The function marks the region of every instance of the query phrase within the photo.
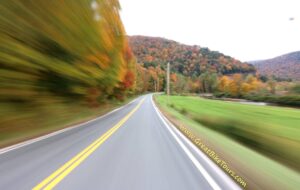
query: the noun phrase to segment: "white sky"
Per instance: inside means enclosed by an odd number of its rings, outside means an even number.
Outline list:
[[[142,35],[168,38],[185,44],[194,45],[198,45],[222,52],[223,53],[244,61],[264,59],[270,58],[294,51],[300,51],[300,0],[120,0],[122,8],[121,15],[124,24],[128,35]],[[293,22],[289,19],[293,17]]]

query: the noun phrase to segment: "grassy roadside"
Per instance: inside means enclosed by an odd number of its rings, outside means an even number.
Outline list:
[[[194,97],[187,97],[171,96],[168,100],[167,96],[155,96],[156,101],[161,109],[176,126],[183,126],[187,128],[200,138],[209,147],[216,152],[222,159],[228,163],[229,167],[244,179],[247,183],[246,189],[298,189],[299,185],[299,173],[285,166],[274,160],[270,159],[270,155],[266,156],[232,138],[222,132],[213,129],[213,130],[197,121],[194,117],[204,116],[220,120],[225,119],[229,120],[232,119],[239,120],[250,123],[254,122],[269,123],[269,126],[282,126],[287,127],[282,132],[282,128],[275,128],[276,130],[271,130],[273,136],[279,136],[282,138],[294,139],[299,142],[299,131],[296,120],[299,116],[299,110],[285,108],[265,107],[261,107],[250,105],[245,105],[237,103],[225,102],[210,100],[206,100]],[[298,150],[288,149],[298,155]],[[270,133],[269,129],[263,133]]]
[[[95,108],[88,108],[88,107],[78,103],[62,103],[58,101],[49,102],[47,99],[47,105],[43,105],[42,103],[38,105],[21,105],[12,106],[12,104],[4,103],[0,103],[0,148],[4,147],[20,142],[40,136],[77,124],[87,121],[100,116],[110,111],[127,103],[138,96],[134,96],[125,100],[124,102],[117,101],[113,101],[103,104],[99,107]]]

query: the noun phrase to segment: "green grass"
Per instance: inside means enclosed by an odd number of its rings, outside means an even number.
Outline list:
[[[73,102],[64,102],[52,100],[47,100],[46,103],[30,104],[11,103],[7,102],[6,103],[0,102],[0,147],[4,147],[13,144],[49,133],[69,126],[83,122],[104,114],[119,106],[123,105],[134,98],[130,98],[123,102],[115,101],[107,102],[96,108],[89,108],[85,105],[79,103]]]
[[[266,106],[262,106],[248,105],[237,103],[203,99],[198,97],[176,96],[167,97],[163,96],[155,96],[159,106],[182,124],[186,125],[194,131],[203,139],[220,152],[220,153],[241,175],[245,177],[248,182],[250,189],[266,188],[270,189],[296,189],[300,186],[299,179],[299,173],[283,165],[284,164],[293,167],[299,166],[299,153],[300,145],[299,141],[300,137],[300,111],[296,109]],[[250,139],[258,143],[259,147],[250,146],[245,142],[239,141],[240,136]],[[238,134],[239,138],[232,138]]]

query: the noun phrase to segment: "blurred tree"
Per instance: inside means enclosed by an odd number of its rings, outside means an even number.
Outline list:
[[[276,81],[275,81],[272,79],[271,79],[267,81],[267,84],[269,88],[271,94],[275,94],[276,92]]]
[[[242,79],[242,75],[240,74],[234,74],[231,81],[230,80],[229,87],[229,92],[231,96],[235,97],[239,97],[241,94],[241,86],[243,81]]]
[[[218,84],[218,90],[222,92],[228,92],[229,88],[228,90],[230,82],[230,78],[227,76],[222,76],[219,81]]]
[[[217,75],[216,73],[212,73],[206,72],[202,74],[201,73],[200,78],[202,89],[202,91],[205,93],[211,93],[216,89],[217,85]]]
[[[118,96],[125,96],[133,87],[135,64],[134,57],[129,48],[126,35],[119,14],[120,6],[118,0],[106,1],[99,0],[65,1],[30,1],[22,0],[16,1],[2,0],[0,10],[0,79],[1,90],[0,100],[19,99],[26,101],[32,101],[42,98],[59,97],[70,100],[90,102],[101,101],[116,94],[113,93],[118,89]]]

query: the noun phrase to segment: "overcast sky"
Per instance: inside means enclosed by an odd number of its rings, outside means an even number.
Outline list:
[[[122,9],[121,15],[126,31],[128,35],[141,35],[162,37],[174,40],[185,44],[194,45],[199,45],[202,47],[207,47],[212,50],[216,50],[244,61],[266,59],[290,52],[300,50],[300,0],[120,0]]]

